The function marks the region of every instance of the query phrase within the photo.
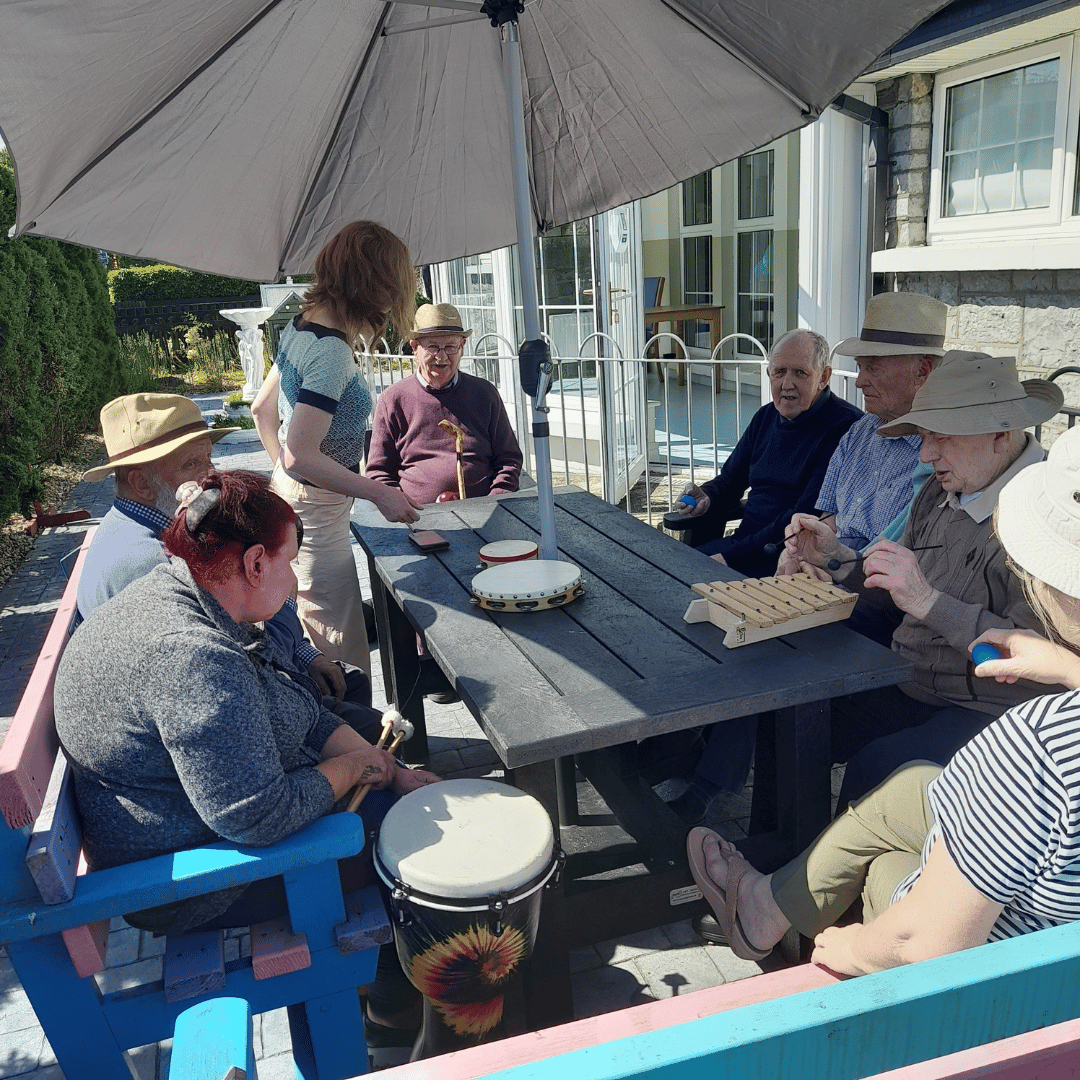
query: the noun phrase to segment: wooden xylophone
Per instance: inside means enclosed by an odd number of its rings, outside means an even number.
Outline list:
[[[683,618],[688,623],[709,622],[726,631],[724,645],[731,648],[787,634],[848,618],[857,600],[856,594],[846,592],[832,584],[819,581],[806,572],[795,575],[700,583],[690,586],[701,598],[692,600]]]

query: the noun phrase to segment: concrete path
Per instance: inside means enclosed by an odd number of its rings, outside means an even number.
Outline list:
[[[761,966],[737,959],[726,947],[704,947],[685,921],[578,951],[572,957],[575,1015],[580,1018],[759,974]],[[89,522],[45,531],[21,568],[0,593],[0,739],[6,733],[66,582],[58,560],[78,545]],[[41,1080],[61,1080],[63,1075],[4,953],[0,948],[0,1078],[17,1076]],[[431,768],[442,776],[502,776],[501,763],[463,704],[425,705],[432,753]],[[103,992],[160,976],[164,942],[117,919],[110,934],[107,970],[97,977]],[[254,1018],[254,1035],[260,1080],[294,1080],[286,1012],[280,1009]],[[241,431],[218,442],[213,459],[219,467],[246,468],[269,473],[269,461],[253,431]],[[139,1080],[167,1080],[170,1041],[140,1048],[131,1054],[132,1068]],[[80,483],[65,508],[85,507],[97,519],[111,507],[114,482],[109,478],[95,483]],[[713,808],[710,821],[733,839],[743,835],[750,808],[745,793]],[[250,951],[247,933],[236,931],[227,942],[226,960]],[[375,705],[386,704],[377,652],[372,666]],[[222,397],[196,398],[207,416],[222,410]],[[357,565],[366,598],[370,596],[365,563],[357,546]]]

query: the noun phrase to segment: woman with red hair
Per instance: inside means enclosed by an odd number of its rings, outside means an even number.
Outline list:
[[[292,565],[302,538],[298,517],[261,476],[242,471],[211,473],[199,484],[190,481],[178,490],[179,512],[163,536],[171,559],[95,610],[69,642],[57,674],[55,696],[56,728],[73,770],[90,867],[107,867],[226,839],[255,846],[274,844],[325,814],[358,782],[399,795],[439,779],[430,773],[409,770],[369,744],[311,693],[301,674],[280,668],[259,624],[273,615],[296,588]],[[275,917],[272,909],[285,895],[279,878],[130,914],[131,925],[161,933],[210,926],[236,926]],[[363,809],[377,809],[380,799],[367,799]]]

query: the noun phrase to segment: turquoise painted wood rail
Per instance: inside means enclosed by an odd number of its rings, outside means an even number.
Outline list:
[[[673,1080],[744,1080],[752,1076],[773,1080],[852,1080],[1080,1017],[1080,924],[1072,924],[913,965],[747,1006],[663,1029],[618,1039],[488,1074],[494,1080],[619,1080],[628,1076]],[[398,1071],[395,1080],[406,1080],[410,1066]]]

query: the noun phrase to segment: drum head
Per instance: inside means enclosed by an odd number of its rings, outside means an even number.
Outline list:
[[[551,863],[554,846],[552,824],[541,804],[531,796],[507,784],[483,779],[456,779],[425,786],[401,798],[386,815],[379,833],[376,865],[409,886],[431,895],[457,899],[484,897],[513,890],[530,882]]]
[[[529,560],[492,567],[479,573],[472,580],[471,587],[474,595],[495,600],[518,600],[541,599],[563,593],[581,581],[581,573],[578,567],[569,563],[552,560]]]
[[[538,551],[538,546],[535,542],[526,540],[504,540],[486,544],[479,550],[479,557],[482,562],[490,565],[534,559]]]

